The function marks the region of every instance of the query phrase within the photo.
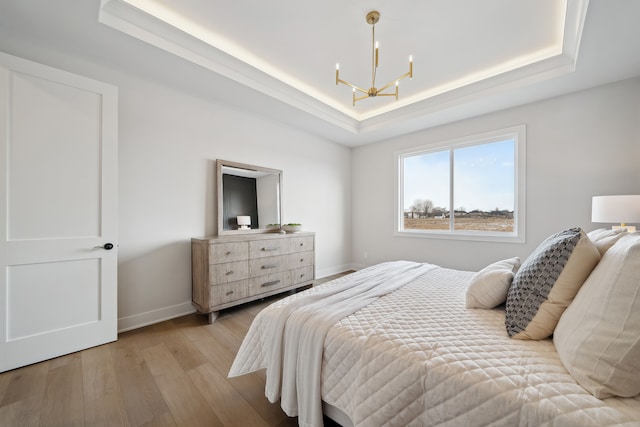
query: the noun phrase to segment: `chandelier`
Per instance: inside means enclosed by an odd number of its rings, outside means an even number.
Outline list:
[[[379,52],[378,43],[375,39],[375,24],[380,20],[380,13],[377,11],[370,11],[366,16],[366,22],[372,25],[372,58],[371,87],[367,90],[341,79],[339,75],[339,63],[336,64],[336,85],[341,83],[352,88],[353,96],[353,106],[355,106],[356,102],[366,98],[380,96],[393,96],[398,100],[398,91],[399,81],[407,77],[413,78],[413,63],[412,56],[409,57],[409,71],[391,82],[378,89],[375,84],[376,74],[378,64]],[[395,92],[383,92],[395,85]],[[359,97],[355,96],[357,92],[365,94]]]

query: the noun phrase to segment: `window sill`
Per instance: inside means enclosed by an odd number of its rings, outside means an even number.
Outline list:
[[[476,232],[465,231],[451,232],[447,231],[405,230],[399,230],[393,233],[397,237],[435,239],[450,240],[473,241],[499,242],[504,243],[526,243],[524,236],[519,236],[515,233],[498,233]]]

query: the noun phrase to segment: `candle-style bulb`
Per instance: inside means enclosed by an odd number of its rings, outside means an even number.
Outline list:
[[[411,80],[413,76],[413,57],[411,54],[409,58],[410,62],[409,77]]]

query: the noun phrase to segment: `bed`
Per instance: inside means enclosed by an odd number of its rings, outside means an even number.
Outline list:
[[[265,393],[271,402],[279,401],[288,415],[297,417],[300,426],[321,426],[324,413],[343,425],[368,426],[539,426],[543,425],[576,426],[640,425],[640,234],[597,230],[588,234],[579,229],[569,229],[549,237],[521,264],[519,259],[501,260],[478,272],[459,271],[424,263],[401,261],[378,264],[273,303],[255,317],[228,375],[235,376],[266,368],[267,383]],[[522,315],[531,304],[529,291],[538,306],[528,315]],[[548,313],[553,317],[550,336],[540,338],[548,328]],[[537,282],[552,269],[555,279]]]

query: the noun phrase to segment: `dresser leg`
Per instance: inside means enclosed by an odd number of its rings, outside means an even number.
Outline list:
[[[218,316],[219,312],[210,312],[208,316],[209,316],[208,320],[209,324],[213,324]]]

